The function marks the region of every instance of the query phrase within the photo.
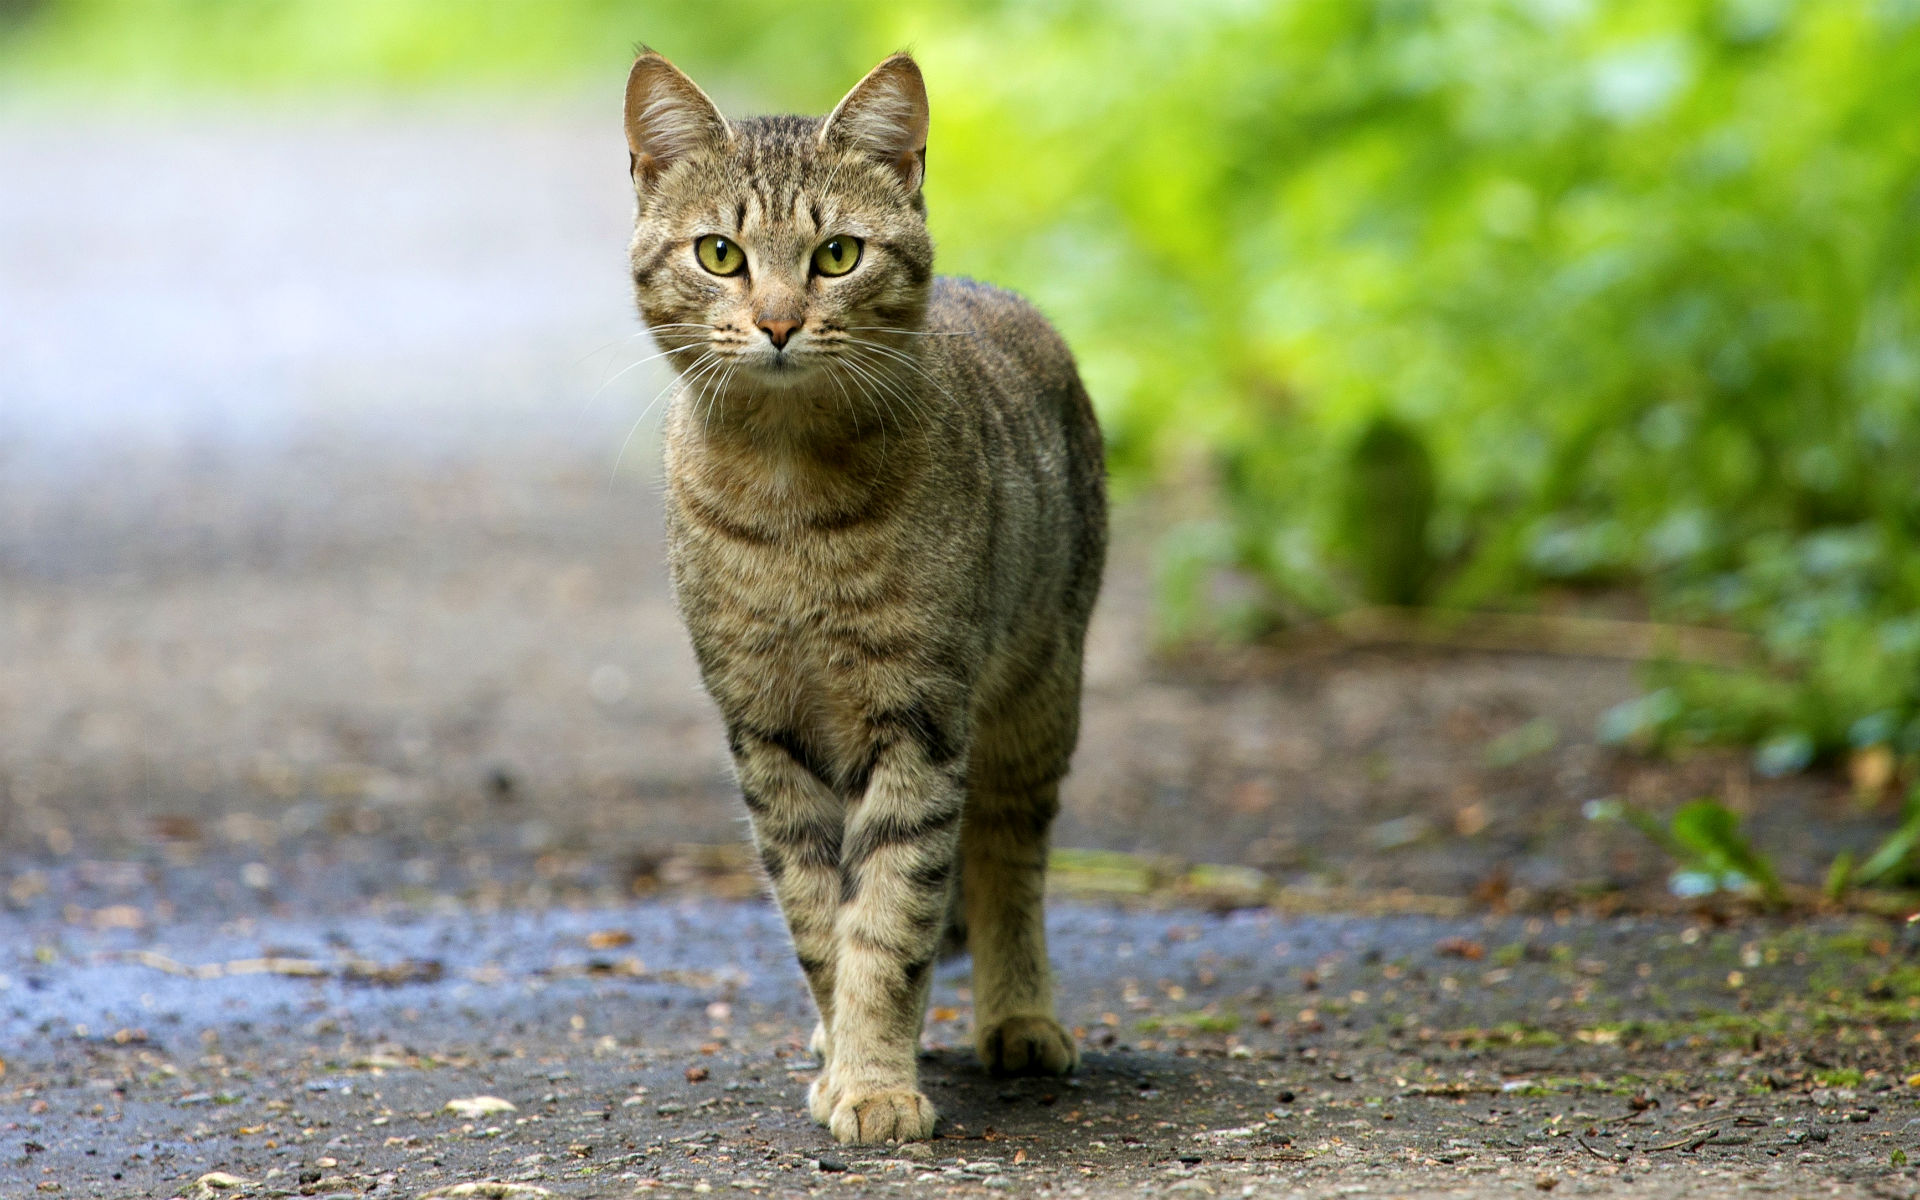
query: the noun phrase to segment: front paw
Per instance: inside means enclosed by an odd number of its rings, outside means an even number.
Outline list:
[[[843,1144],[870,1144],[922,1140],[931,1137],[938,1117],[925,1095],[912,1090],[895,1090],[842,1098],[832,1111],[829,1127],[836,1140]]]
[[[1048,1016],[1011,1016],[979,1031],[976,1036],[976,1048],[980,1061],[991,1072],[1004,1075],[1033,1074],[1061,1075],[1073,1071],[1078,1063],[1078,1050],[1071,1035],[1058,1021]]]
[[[819,1072],[808,1091],[808,1109],[813,1120],[823,1126],[830,1126],[832,1116],[839,1099],[840,1090],[833,1081],[833,1072],[830,1062],[823,1061]]]

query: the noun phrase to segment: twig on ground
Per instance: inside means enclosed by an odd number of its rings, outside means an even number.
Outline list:
[[[1575,1138],[1584,1150],[1601,1160],[1617,1163],[1624,1163],[1630,1160],[1626,1154],[1610,1153],[1599,1149],[1588,1143],[1584,1137]]]
[[[1720,1130],[1715,1128],[1696,1135],[1690,1135],[1662,1145],[1644,1148],[1643,1152],[1651,1153],[1683,1148],[1690,1152],[1711,1141],[1719,1136]]]

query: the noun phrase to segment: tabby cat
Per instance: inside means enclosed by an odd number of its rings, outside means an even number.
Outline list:
[[[640,313],[679,378],[665,423],[668,548],[675,589],[707,689],[720,707],[755,841],[819,1012],[809,1111],[843,1143],[929,1138],[937,1117],[917,1085],[916,1056],[936,953],[971,939],[976,1052],[993,1072],[1066,1073],[1077,1065],[1077,1047],[1055,1016],[1041,908],[1049,831],[1077,732],[1083,642],[1105,555],[1104,450],[1070,352],[1043,318],[1017,296],[966,280],[934,277],[922,192],[929,107],[920,70],[904,53],[881,62],[824,119],[778,116],[729,122],[691,79],[650,51],[632,66],[624,107],[638,211],[630,258]]]

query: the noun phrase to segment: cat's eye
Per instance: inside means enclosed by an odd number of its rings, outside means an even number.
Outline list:
[[[695,242],[696,257],[704,268],[715,275],[726,276],[737,275],[744,270],[746,263],[744,253],[738,245],[729,239],[718,235],[705,235]]]
[[[814,269],[818,274],[826,276],[841,276],[851,271],[861,258],[862,240],[848,236],[838,236],[830,239],[819,246],[814,253],[812,261]]]

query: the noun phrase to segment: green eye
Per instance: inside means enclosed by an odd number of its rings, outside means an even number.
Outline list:
[[[838,276],[846,274],[857,264],[861,256],[862,240],[848,236],[840,236],[828,240],[817,248],[813,256],[813,267],[818,274],[826,276]]]
[[[695,244],[696,255],[701,265],[711,273],[721,276],[730,276],[740,274],[745,268],[745,255],[737,244],[724,237],[716,235],[708,235],[698,238]]]

